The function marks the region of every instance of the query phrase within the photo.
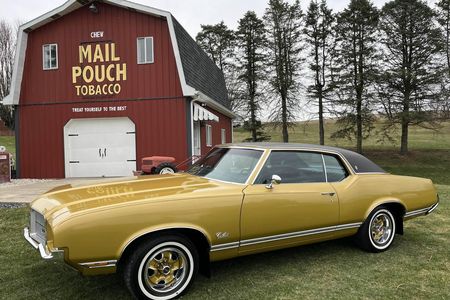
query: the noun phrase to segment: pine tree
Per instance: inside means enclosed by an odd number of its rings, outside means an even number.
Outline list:
[[[380,22],[382,61],[383,70],[380,77],[380,96],[389,124],[401,124],[401,153],[405,155],[408,151],[408,130],[410,125],[435,126],[435,119],[436,115],[433,111],[434,104],[441,98],[439,94],[443,76],[443,67],[439,59],[443,46],[440,32],[434,22],[435,13],[424,1],[416,0],[394,0],[385,4],[382,10]]]
[[[254,11],[248,11],[239,22],[236,39],[236,44],[240,54],[238,58],[239,79],[245,84],[245,90],[243,96],[247,104],[245,110],[249,117],[248,128],[251,132],[251,139],[248,140],[255,142],[269,139],[261,130],[261,122],[257,120],[257,116],[260,109],[261,90],[260,86],[265,77],[265,67],[263,63],[266,58],[264,52],[264,48],[267,42],[265,34],[265,28],[262,20],[258,18]]]
[[[304,32],[306,36],[306,41],[310,46],[311,49],[310,54],[312,61],[310,65],[310,69],[314,74],[314,83],[308,87],[308,91],[311,97],[317,99],[319,119],[319,136],[320,144],[324,145],[325,134],[324,131],[324,101],[327,95],[330,91],[330,87],[329,83],[331,75],[330,70],[331,52],[333,44],[333,28],[335,19],[331,9],[328,9],[326,1],[322,0],[319,5],[316,0],[311,0],[306,16]]]
[[[444,45],[444,53],[446,57],[447,67],[447,71],[450,77],[450,0],[440,0],[437,4],[436,2],[437,10],[437,14],[438,18],[437,19],[441,27],[442,33],[444,37],[445,42]]]
[[[224,74],[225,80],[232,111],[236,112],[240,112],[245,105],[245,104],[242,98],[242,87],[238,78],[238,71],[235,64],[235,32],[227,27],[223,21],[213,25],[201,25],[202,30],[197,34],[196,39],[197,42]]]
[[[234,32],[226,26],[223,21],[214,25],[201,25],[202,30],[197,34],[196,39],[197,42],[202,48],[210,57],[217,66],[223,71],[227,66],[230,62],[230,60],[233,56],[234,48]]]
[[[281,123],[283,142],[289,142],[288,127],[295,118],[295,113],[298,108],[298,99],[299,83],[298,79],[303,61],[300,54],[303,49],[302,44],[302,24],[303,16],[300,5],[298,0],[291,4],[286,1],[280,0],[269,0],[269,6],[266,10],[264,18],[268,32],[268,47],[269,57],[268,64],[272,69],[272,74],[269,79],[273,92],[277,95],[275,109],[271,115],[271,119],[277,123]]]
[[[367,137],[373,127],[372,100],[374,96],[373,85],[376,73],[376,64],[377,30],[379,15],[378,9],[369,0],[351,0],[349,6],[337,16],[337,39],[336,62],[338,66],[335,70],[336,74],[334,78],[334,83],[337,87],[336,92],[337,98],[335,104],[339,118],[337,123],[341,128],[337,132],[333,133],[332,137],[344,137],[351,138],[356,135],[357,151],[362,154],[363,149],[363,139]]]

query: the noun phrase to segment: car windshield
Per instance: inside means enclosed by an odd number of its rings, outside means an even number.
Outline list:
[[[245,183],[259,160],[263,152],[259,150],[228,148],[217,148],[210,151],[207,155],[191,166],[187,172],[193,175],[201,176],[210,179],[214,179],[228,182],[239,183]]]

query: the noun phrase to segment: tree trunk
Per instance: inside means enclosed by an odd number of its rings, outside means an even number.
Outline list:
[[[282,95],[282,131],[283,141],[284,143],[288,143],[289,141],[288,131],[287,108],[287,100],[285,95]]]
[[[408,123],[402,120],[402,124],[401,143],[401,147],[400,152],[402,155],[406,155],[408,152]]]
[[[320,145],[324,145],[324,127],[323,108],[323,98],[322,91],[320,88],[319,95],[319,131],[320,141]]]
[[[252,141],[255,142],[257,141],[257,131],[255,109],[256,111],[255,106],[254,100],[255,101],[253,96],[251,96],[251,117],[251,125]]]
[[[405,155],[408,153],[408,137],[409,121],[410,123],[409,116],[409,95],[405,95],[405,97],[403,105],[403,110],[401,118],[401,145],[400,154]]]
[[[357,129],[357,137],[356,135],[357,141],[357,152],[362,154],[362,139],[363,141],[362,130],[363,125],[362,122],[362,101],[361,96],[357,96],[357,113],[356,117]]]

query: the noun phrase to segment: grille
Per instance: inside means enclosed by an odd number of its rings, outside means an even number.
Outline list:
[[[34,210],[31,210],[30,217],[30,236],[36,241],[42,244],[45,244],[47,239],[46,224],[46,222],[43,215]]]
[[[153,161],[151,160],[145,160],[144,158],[143,163],[145,165],[152,165],[153,163]]]

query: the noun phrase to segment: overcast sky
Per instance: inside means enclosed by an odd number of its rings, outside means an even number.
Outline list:
[[[247,10],[253,10],[261,17],[269,0],[134,0],[134,2],[161,9],[166,10],[172,13],[194,38],[200,29],[200,24],[215,24],[223,20],[230,28],[236,28],[237,22],[244,14]],[[44,1],[26,0],[0,0],[0,18],[12,22],[19,20],[23,22],[29,21],[63,4],[66,0],[48,0]],[[349,0],[328,0],[329,6],[335,11],[339,11],[348,5]],[[387,1],[383,0],[373,0],[376,6],[380,7]],[[300,1],[305,11],[309,0]]]

